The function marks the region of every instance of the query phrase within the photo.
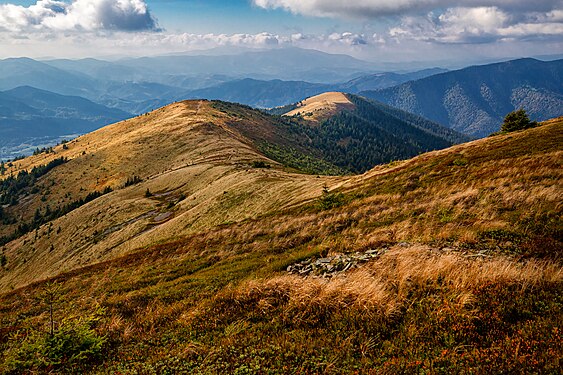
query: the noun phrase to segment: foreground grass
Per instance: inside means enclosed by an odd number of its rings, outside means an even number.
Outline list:
[[[382,168],[345,188],[328,206],[316,202],[277,214],[224,226],[180,240],[147,248],[125,257],[65,274],[51,281],[60,286],[60,298],[55,307],[55,327],[85,316],[92,324],[87,327],[76,323],[76,330],[92,336],[93,329],[103,344],[100,352],[70,366],[67,357],[52,365],[37,360],[28,366],[14,364],[27,337],[48,333],[50,319],[44,297],[45,283],[40,283],[0,296],[0,368],[5,372],[39,371],[109,373],[265,373],[558,373],[563,353],[561,331],[562,316],[561,217],[561,124],[556,122],[530,131],[492,138]],[[363,268],[329,280],[288,276],[285,267],[304,258],[383,247],[390,249]]]
[[[276,267],[256,256],[218,260],[189,252],[182,255],[162,246],[158,251],[165,258],[154,263],[154,253],[135,260],[128,258],[55,280],[63,287],[64,300],[57,306],[56,321],[73,316],[88,316],[101,307],[105,311],[94,329],[106,340],[102,354],[80,366],[50,368],[56,371],[106,373],[322,373],[449,373],[454,372],[477,373],[557,373],[562,352],[561,333],[563,271],[551,261],[533,260],[521,262],[509,257],[481,259],[454,252],[436,251],[424,246],[395,246],[374,262],[347,275],[328,280],[281,275],[269,277]],[[26,335],[49,328],[47,309],[36,299],[41,290],[40,286],[3,297],[1,311],[4,330],[2,345],[7,361]],[[18,335],[7,336],[7,329]]]

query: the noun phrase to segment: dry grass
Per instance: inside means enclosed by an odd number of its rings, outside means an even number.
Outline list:
[[[474,300],[471,292],[490,284],[517,284],[522,291],[531,292],[535,286],[563,282],[563,266],[549,261],[532,259],[522,263],[508,257],[481,258],[453,253],[443,253],[424,246],[414,246],[408,248],[396,247],[387,252],[378,259],[355,271],[328,279],[316,277],[305,278],[294,275],[284,275],[262,280],[253,280],[242,284],[227,292],[228,297],[219,294],[218,299],[227,298],[242,306],[248,306],[249,301],[256,301],[257,307],[265,313],[283,303],[283,314],[295,320],[303,320],[318,310],[339,310],[350,309],[362,312],[390,317],[407,303],[413,291],[428,288],[446,289],[454,295],[453,299],[463,308]]]
[[[209,101],[189,101],[173,104],[145,115],[108,126],[67,143],[68,150],[56,146],[56,154],[41,154],[17,161],[9,174],[43,164],[63,155],[71,160],[39,180],[38,186],[44,194],[31,194],[18,205],[7,210],[25,222],[31,221],[35,211],[64,205],[110,185],[115,191],[68,214],[6,245],[4,251],[11,261],[7,269],[0,274],[0,290],[8,290],[67,271],[122,255],[133,250],[193,233],[218,225],[256,217],[267,212],[302,203],[319,195],[324,184],[334,187],[342,179],[289,173],[276,163],[265,158],[253,147],[251,142],[228,124],[233,117],[214,108]],[[274,167],[270,169],[252,169],[251,161],[264,160]],[[122,188],[126,180],[133,176],[139,176],[143,181],[133,186]],[[0,235],[11,234],[17,225],[1,225]],[[169,219],[161,223],[154,220],[161,214],[169,215]],[[147,189],[156,194],[148,199],[143,195]],[[260,127],[247,119],[248,126]]]
[[[292,116],[299,115],[304,119],[314,123],[318,123],[344,109],[354,109],[355,105],[346,97],[346,95],[340,92],[327,92],[307,99],[301,102],[297,108],[285,114],[284,116]]]
[[[111,339],[110,352],[102,368],[94,369],[93,373],[179,372],[232,373],[252,359],[274,373],[349,373],[357,366],[378,373],[413,372],[441,364],[451,372],[470,367],[475,372],[508,371],[514,359],[522,369],[552,369],[558,352],[553,328],[557,323],[557,292],[562,284],[563,272],[560,263],[538,259],[521,260],[508,256],[481,257],[471,253],[443,250],[423,245],[396,246],[362,268],[330,280],[283,275],[276,271],[285,268],[286,264],[318,253],[320,248],[310,248],[317,240],[304,238],[288,224],[280,222],[272,228],[244,223],[221,228],[174,243],[162,245],[59,277],[71,314],[87,313],[95,303],[105,307],[107,314],[98,331]],[[41,283],[0,297],[0,321],[13,331],[46,324],[45,308],[35,301],[42,288]],[[334,252],[339,246],[349,249],[364,243],[341,243],[335,238],[321,242]],[[542,337],[541,350],[524,347]]]
[[[536,129],[482,140],[381,167],[362,175],[339,181],[343,198],[338,206],[324,210],[311,198],[320,192],[320,179],[296,176],[302,196],[292,195],[293,181],[280,194],[306,202],[278,211],[261,206],[263,216],[205,228],[172,241],[132,250],[125,255],[60,275],[54,280],[63,286],[66,304],[57,313],[86,314],[98,303],[108,312],[97,330],[110,338],[105,362],[92,373],[316,373],[558,373],[561,349],[562,302],[561,231],[561,150],[563,131],[560,121]],[[26,332],[46,325],[45,307],[36,301],[45,283],[37,283],[0,296],[0,349],[7,350],[20,344],[9,334]],[[361,269],[330,280],[297,277],[282,274],[288,265],[320,254],[358,251],[390,246],[384,255]],[[287,181],[282,178],[273,181],[271,171],[250,171],[268,174],[272,188],[260,191],[268,201],[270,192]],[[234,196],[221,201],[221,212],[243,205]],[[38,272],[41,253],[27,272]],[[74,219],[79,232],[91,225]],[[103,197],[93,202],[99,210],[107,204]],[[193,209],[187,200],[185,209]],[[123,201],[134,206],[136,201]]]

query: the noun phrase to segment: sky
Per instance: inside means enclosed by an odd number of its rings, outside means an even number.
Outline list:
[[[331,53],[342,53],[370,61],[394,62],[423,61],[459,61],[557,54],[563,54],[563,0],[460,0],[456,1],[436,0],[33,0],[0,0],[0,58],[25,56],[35,58],[79,58],[83,57],[116,58],[126,56],[142,56],[216,49],[233,51],[243,48],[257,49],[295,47],[315,49]]]

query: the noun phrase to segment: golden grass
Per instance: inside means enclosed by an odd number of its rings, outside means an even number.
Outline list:
[[[264,372],[274,368],[279,373],[350,373],[362,368],[367,373],[519,373],[556,373],[561,355],[560,287],[563,282],[560,236],[563,126],[560,120],[533,130],[481,140],[374,169],[366,174],[345,179],[328,179],[341,187],[342,205],[323,211],[315,200],[321,190],[322,178],[293,176],[292,183],[285,172],[239,169],[233,175],[226,165],[219,165],[206,175],[203,167],[197,174],[213,187],[213,177],[226,178],[236,186],[235,194],[215,186],[217,212],[226,216],[255,202],[253,185],[266,202],[255,209],[258,217],[197,229],[175,241],[149,230],[151,246],[127,249],[118,259],[106,248],[68,248],[59,261],[78,267],[80,255],[106,253],[106,261],[57,276],[68,302],[57,313],[87,314],[98,303],[108,311],[98,331],[111,337],[111,354],[96,372],[234,373],[244,365],[261,365]],[[45,283],[38,283],[0,295],[0,330],[0,348],[18,347],[19,339],[8,341],[8,332],[20,332],[20,337],[48,322],[44,306],[35,304]],[[289,264],[327,253],[351,252],[383,247],[391,248],[377,259],[352,272],[329,280],[288,275],[283,272]],[[115,210],[139,206],[144,186],[168,186],[153,178],[154,185],[135,186],[105,196],[83,208],[114,224],[120,220]],[[17,267],[30,267],[22,275],[33,275],[48,267],[39,261],[55,259],[39,251],[19,254],[30,259]],[[197,208],[189,199],[203,195],[202,206],[214,201],[211,191],[192,191],[175,217],[166,223],[179,223],[183,213]],[[79,234],[94,224],[77,213],[68,223]],[[265,179],[268,188],[251,181],[247,191],[239,179],[248,174]],[[272,209],[270,193],[296,203]],[[108,236],[113,239],[135,235],[134,225]],[[4,281],[18,273],[9,263]],[[68,231],[66,241],[78,241],[79,235]],[[179,170],[171,179],[184,186]],[[10,263],[18,248],[7,254]]]
[[[300,103],[297,108],[285,114],[284,116],[292,116],[299,115],[304,119],[317,123],[335,114],[344,109],[354,109],[355,105],[346,97],[346,95],[340,92],[328,92],[306,99]]]
[[[69,203],[91,192],[110,186],[114,191],[6,245],[4,251],[11,261],[5,272],[0,273],[0,290],[6,290],[83,266],[112,258],[146,246],[200,231],[218,225],[256,217],[267,212],[302,203],[319,195],[324,184],[334,187],[342,178],[310,176],[286,172],[280,165],[260,154],[247,139],[226,123],[232,120],[231,116],[213,108],[208,101],[188,101],[173,104],[145,115],[108,126],[67,143],[67,150],[60,146],[55,148],[56,154],[39,154],[16,162],[8,174],[30,169],[61,156],[69,158],[69,162],[58,167],[38,182],[41,191],[47,192],[44,198],[39,194],[32,195],[8,210],[25,222],[31,221],[37,208],[43,213],[48,205],[52,209]],[[270,169],[252,169],[251,161],[264,160],[274,167]],[[139,176],[143,181],[137,185],[121,188],[126,180],[133,176]],[[16,225],[0,226],[0,235],[11,234]],[[154,221],[161,214],[170,215],[168,220],[161,222]],[[156,194],[148,199],[143,195],[147,189]]]
[[[249,300],[258,300],[257,306],[265,313],[283,301],[285,313],[297,319],[302,318],[320,308],[327,308],[341,310],[350,309],[390,317],[407,303],[413,290],[427,288],[444,289],[453,294],[453,299],[462,307],[470,304],[473,299],[471,292],[488,284],[517,284],[522,291],[526,290],[532,292],[535,286],[550,283],[559,283],[563,281],[563,267],[559,264],[549,261],[532,259],[525,262],[518,262],[514,258],[499,256],[492,258],[441,252],[426,246],[418,245],[407,248],[397,246],[391,249],[376,260],[354,271],[328,279],[317,277],[302,277],[295,275],[286,275],[263,279],[248,281],[216,298],[221,299],[227,297],[242,304]]]
[[[150,176],[140,184],[116,191],[92,202],[53,222],[51,231],[47,226],[7,245],[5,251],[9,261],[8,266],[0,275],[0,290],[7,290],[86,265],[103,261],[159,243],[201,232],[210,242],[222,237],[226,243],[237,243],[230,251],[262,251],[269,248],[286,249],[311,241],[317,246],[337,252],[366,249],[384,243],[408,241],[467,248],[476,248],[533,254],[542,250],[546,255],[556,249],[558,243],[546,237],[545,228],[555,231],[563,209],[561,198],[563,176],[562,125],[557,121],[532,130],[489,138],[422,155],[410,160],[377,167],[363,175],[350,177],[321,177],[292,174],[278,168],[253,169],[232,159],[223,160],[210,148],[212,160]],[[339,187],[349,199],[343,207],[321,212],[302,207],[320,196],[324,183],[332,190]],[[146,188],[173,198],[183,195],[187,198],[170,208],[165,197],[144,198]],[[81,170],[84,165],[71,162],[54,170],[56,178],[65,178],[71,169]],[[214,129],[223,134],[219,127],[205,127],[207,133],[199,133],[196,127],[188,132],[198,143]],[[515,232],[516,238],[487,239],[486,234],[494,230],[503,231],[505,238]],[[164,212],[173,212],[170,219],[156,226],[154,218]],[[158,124],[181,129],[175,119],[183,112],[178,109],[176,117]],[[165,111],[138,118],[142,122],[154,116],[165,116]],[[187,121],[195,115],[197,108],[186,109]],[[123,162],[123,167],[134,168],[136,161]],[[236,138],[221,136],[237,147]],[[453,161],[465,159],[468,164],[459,166]],[[209,229],[229,223],[227,229]],[[80,175],[91,178],[87,168]],[[545,242],[533,244],[535,236]],[[178,103],[177,107],[195,105]],[[51,243],[55,249],[49,252]]]

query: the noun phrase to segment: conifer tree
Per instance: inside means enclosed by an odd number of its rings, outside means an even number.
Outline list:
[[[536,121],[530,121],[530,120],[526,112],[523,108],[517,110],[507,114],[501,127],[501,132],[510,132],[514,131],[527,129],[535,127],[538,125]]]

